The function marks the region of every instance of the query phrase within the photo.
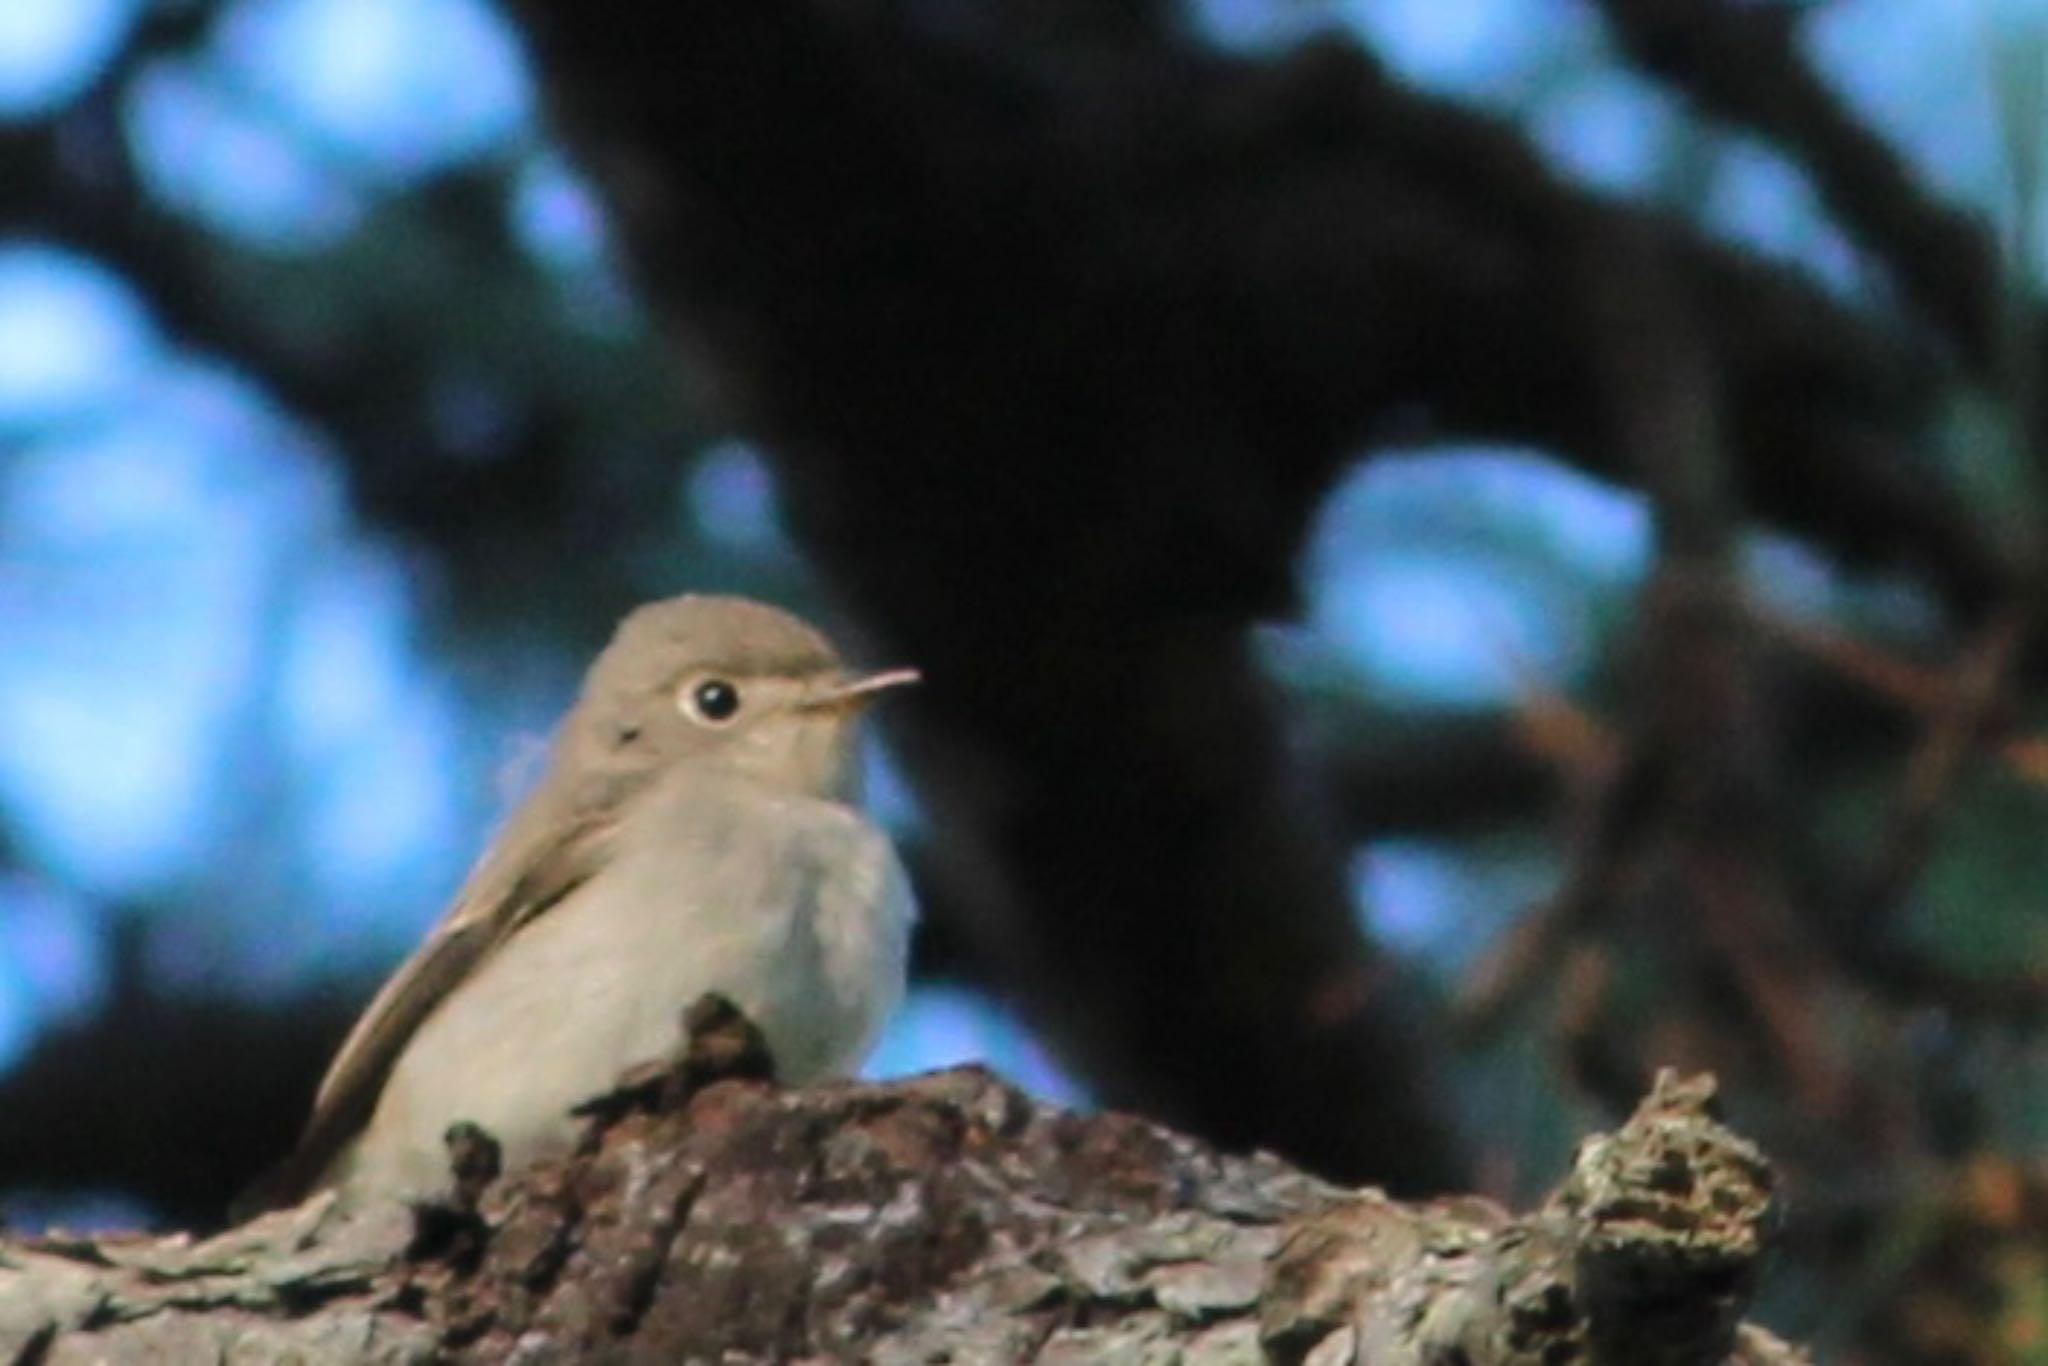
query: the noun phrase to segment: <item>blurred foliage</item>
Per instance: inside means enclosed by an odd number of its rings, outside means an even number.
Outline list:
[[[37,647],[0,662],[0,696],[19,709],[118,696],[121,728],[176,737],[144,798],[195,807],[183,853],[113,896],[91,851],[120,845],[93,785],[145,766],[97,728],[11,727],[0,763],[0,1060],[21,1060],[110,1010],[116,927],[144,926],[142,960],[178,990],[296,1003],[375,973],[430,919],[507,793],[508,736],[540,733],[620,609],[683,587],[734,589],[819,611],[833,602],[782,533],[765,464],[702,414],[704,374],[679,359],[631,288],[595,199],[542,129],[503,21],[479,3],[350,8],[345,0],[100,4],[14,0],[0,19],[0,174],[33,192],[0,192],[0,252],[52,249],[111,273],[126,293],[25,275],[0,294],[0,629]],[[1304,621],[1268,640],[1267,664],[1355,845],[1362,917],[1445,1010],[1490,948],[1560,891],[1608,749],[1622,746],[1654,549],[1649,503],[1529,449],[1381,451],[1332,494],[1302,562]],[[1856,1043],[1852,1066],[1912,1069],[1936,1143],[1874,1137],[1857,1170],[1754,1094],[1735,1102],[1809,1177],[1840,1160],[1841,1187],[1816,1193],[1776,1307],[1782,1326],[1868,1360],[1964,1361],[1992,1330],[2001,1361],[2042,1360],[2048,1064],[2039,1015],[1923,1001],[1895,1011],[1864,996],[1825,1007]],[[1329,25],[1354,31],[1416,83],[1503,112],[1583,182],[1669,206],[1868,305],[1892,306],[1792,164],[1760,139],[1707,124],[1619,59],[1587,8],[1546,3],[1209,4],[1194,6],[1211,39],[1257,54]],[[2048,23],[2026,5],[1866,4],[1829,6],[1813,21],[1815,57],[1935,184],[1998,218],[2016,272],[2005,384],[1956,383],[1928,445],[1993,541],[2039,561],[2043,498],[2037,318]],[[1788,673],[1836,680],[1793,736],[1791,859],[1822,877],[1882,846],[1912,745],[1961,648],[1955,623],[1912,582],[1847,571],[1781,529],[1746,529],[1738,578],[1761,616],[1793,627]],[[1724,1001],[1671,1009],[1688,928],[1608,925],[1604,955],[1568,955],[1503,1025],[1463,1040],[1454,1091],[1494,1192],[1527,1194],[1604,1110],[1580,1029],[1659,1032],[1629,1044],[1722,1066],[1763,1046],[1713,1026]],[[2001,729],[2006,746],[1960,779],[1900,920],[1913,953],[1962,981],[2043,974],[2048,796],[2048,714],[2030,698]],[[939,924],[920,951],[933,987],[883,1046],[884,1066],[905,1071],[972,1050],[994,1053],[1050,1091],[1069,1087],[1005,1013],[961,987]],[[0,1178],[17,1219],[90,1209],[94,1182],[52,1179],[30,1150],[0,1141]],[[420,92],[471,81],[508,92],[466,133]],[[150,114],[147,94],[171,70],[234,115]],[[161,704],[150,685],[197,650],[214,666],[192,707]],[[293,705],[349,716],[330,753],[295,750]],[[310,453],[320,477],[244,497],[240,460],[279,468]],[[399,773],[358,760],[393,739],[392,708],[427,718]],[[276,525],[295,529],[284,556],[233,559],[234,537]],[[193,411],[162,400],[171,378],[228,375]],[[264,1099],[277,1118],[250,1149],[288,1131],[302,1078]],[[203,609],[214,624],[196,646],[150,635]],[[141,441],[89,460],[95,438],[141,416]],[[34,40],[30,15],[104,28]],[[450,126],[445,160],[417,150],[438,118]],[[438,819],[347,822],[384,804]],[[160,554],[221,572],[166,575],[149,567]],[[396,643],[351,664],[341,649],[369,637]],[[372,881],[322,871],[355,859],[383,869]],[[99,634],[138,644],[116,657],[77,642]],[[54,467],[68,500],[31,496]],[[1853,640],[1847,668],[1812,641]],[[172,447],[201,449],[181,483]],[[140,302],[142,342],[119,314]],[[174,1216],[197,1206],[150,1190]]]

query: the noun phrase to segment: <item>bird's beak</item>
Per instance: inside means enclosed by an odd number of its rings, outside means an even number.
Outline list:
[[[806,697],[800,705],[802,710],[851,709],[864,705],[884,690],[919,682],[921,678],[919,671],[912,668],[898,668],[850,678],[836,679],[823,685]]]

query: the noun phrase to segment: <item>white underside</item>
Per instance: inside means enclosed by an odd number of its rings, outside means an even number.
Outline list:
[[[853,1071],[902,994],[912,899],[888,839],[849,806],[751,789],[704,795],[686,791],[650,796],[603,873],[514,934],[428,1018],[395,1065],[366,1130],[333,1169],[348,1197],[423,1197],[446,1190],[449,1166],[442,1135],[457,1120],[475,1121],[500,1142],[508,1168],[569,1148],[578,1131],[569,1109],[607,1090],[627,1067],[674,1054],[681,1044],[681,1013],[701,994],[715,990],[731,998],[764,1031],[781,1079],[795,1083]]]

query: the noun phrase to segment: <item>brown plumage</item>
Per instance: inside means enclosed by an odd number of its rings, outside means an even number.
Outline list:
[[[802,814],[804,801],[832,806],[852,800],[852,719],[860,699],[913,675],[900,673],[853,679],[822,635],[786,612],[740,598],[687,596],[643,606],[626,617],[587,674],[578,698],[557,729],[546,773],[498,833],[429,937],[380,990],[344,1042],[324,1079],[297,1149],[243,1203],[258,1208],[296,1200],[323,1182],[372,1118],[393,1070],[430,1018],[524,927],[564,906],[614,861],[621,830],[651,805],[654,788],[683,786],[664,801],[685,813],[698,800],[745,804],[762,792]],[[684,868],[677,874],[678,897],[702,899]],[[695,901],[677,915],[700,913]]]

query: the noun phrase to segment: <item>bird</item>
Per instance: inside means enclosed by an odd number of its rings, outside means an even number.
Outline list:
[[[436,927],[376,994],[331,1061],[294,1152],[241,1202],[243,1212],[289,1204],[328,1189],[348,1208],[378,1200],[431,1201],[449,1185],[444,1137],[456,1123],[474,1123],[498,1142],[507,1171],[571,1149],[580,1131],[571,1109],[612,1087],[622,1072],[678,1050],[683,1011],[706,992],[724,995],[762,1032],[778,1077],[791,1085],[853,1072],[903,995],[914,897],[890,838],[861,810],[856,739],[866,703],[919,677],[914,669],[854,672],[816,629],[782,609],[739,597],[685,595],[643,605],[623,618],[555,731],[544,772],[481,855]]]

